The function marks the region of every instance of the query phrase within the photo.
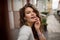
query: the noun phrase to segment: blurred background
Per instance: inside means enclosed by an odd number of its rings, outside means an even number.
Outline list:
[[[42,21],[43,29],[44,29],[44,34],[47,39],[47,40],[60,40],[60,0],[8,0],[4,2],[5,3],[4,6],[5,6],[5,4],[7,4],[7,7],[4,7],[7,8],[7,11],[8,13],[7,14],[8,14],[8,19],[10,20],[8,22],[9,22],[9,27],[7,26],[10,30],[13,40],[17,40],[18,37],[18,34],[19,34],[19,27],[20,27],[20,14],[19,13],[19,9],[22,8],[24,5],[29,3],[33,4],[40,13]],[[1,3],[1,5],[3,4]],[[6,3],[6,2],[8,2]],[[2,8],[3,8],[3,7]],[[7,25],[8,25],[8,24]]]

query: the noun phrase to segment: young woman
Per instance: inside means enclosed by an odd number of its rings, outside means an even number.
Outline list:
[[[45,38],[43,34],[42,33],[42,32],[41,19],[39,15],[39,13],[34,7],[32,4],[27,4],[22,8],[21,8],[19,12],[20,12],[20,28],[21,26],[20,30],[18,40],[45,40]]]

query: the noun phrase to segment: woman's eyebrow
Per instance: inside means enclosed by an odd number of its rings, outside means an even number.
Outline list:
[[[26,13],[32,12],[30,11],[26,11]]]

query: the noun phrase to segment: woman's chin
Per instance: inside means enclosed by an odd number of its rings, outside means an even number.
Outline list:
[[[37,21],[34,19],[33,20],[29,21],[33,23]]]
[[[32,21],[33,23],[37,21],[35,20]]]

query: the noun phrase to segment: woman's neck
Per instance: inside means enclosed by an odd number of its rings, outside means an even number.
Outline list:
[[[26,24],[31,27],[32,27],[33,23],[29,22],[26,22]]]

